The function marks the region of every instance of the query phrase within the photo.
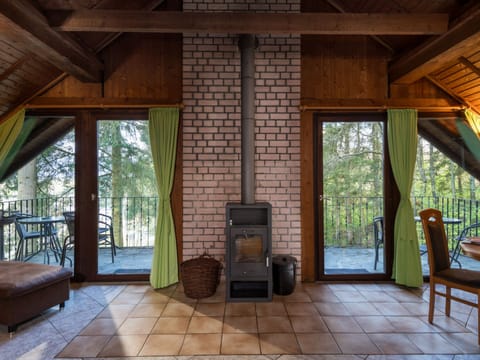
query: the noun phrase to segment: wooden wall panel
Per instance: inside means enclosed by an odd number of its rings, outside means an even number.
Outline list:
[[[98,83],[84,83],[78,80],[71,76],[69,76],[55,86],[50,89],[40,97],[57,98],[65,98],[102,97],[102,84]]]
[[[449,98],[448,94],[447,94],[439,88],[426,79],[422,79],[410,85],[391,85],[390,90],[390,97],[395,98]]]
[[[104,96],[114,98],[146,98],[167,99],[172,102],[180,102],[182,87],[182,63],[181,59],[182,53],[182,35],[170,34],[125,34],[104,51],[102,56],[105,60],[105,73]]]
[[[328,36],[302,36],[302,99],[319,99],[330,98],[334,99],[363,98],[386,98],[388,94],[387,69],[388,53],[370,38],[361,36]]]
[[[182,35],[170,34],[166,35],[160,34],[124,34],[102,52],[101,56],[105,64],[104,83],[83,83],[69,76],[41,96],[47,98],[97,98],[101,97],[110,98],[129,98],[156,99],[171,103],[180,103],[182,99]]]

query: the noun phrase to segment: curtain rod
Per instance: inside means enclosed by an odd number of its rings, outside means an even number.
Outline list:
[[[91,103],[85,102],[80,103],[78,102],[70,102],[66,101],[61,103],[57,102],[36,102],[24,104],[26,109],[124,109],[128,108],[133,109],[145,108],[143,109],[154,108],[160,108],[173,107],[183,109],[185,104],[181,103],[176,103],[168,104],[164,103],[160,104],[156,103],[126,102],[100,102],[96,103],[92,102]]]
[[[384,111],[390,109],[416,109],[419,111],[442,112],[443,111],[457,111],[464,110],[467,108],[463,106],[427,106],[423,107],[415,106],[405,106],[383,105],[355,105],[351,106],[345,105],[346,106],[324,105],[299,105],[299,111],[325,110],[330,110],[339,111],[372,110]]]

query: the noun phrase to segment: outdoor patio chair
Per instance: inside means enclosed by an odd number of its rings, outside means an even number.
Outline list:
[[[41,235],[40,231],[28,231],[25,225],[17,221],[22,218],[33,217],[33,215],[29,214],[19,213],[15,213],[15,228],[19,238],[16,249],[15,256],[15,261],[26,261],[30,259],[34,254],[34,253],[27,256],[29,242],[30,244],[30,249],[34,249],[34,241],[41,242]],[[36,247],[39,247],[38,243]]]
[[[461,269],[461,264],[458,259],[461,252],[460,243],[463,241],[475,241],[480,242],[480,223],[476,223],[471,225],[464,228],[460,234],[456,239],[456,244],[454,249],[451,255],[451,260],[456,262]]]
[[[110,216],[103,214],[99,214],[98,227],[98,240],[99,246],[110,246],[111,252],[112,264],[114,261],[114,257],[116,254],[116,247],[114,239],[112,218]],[[65,238],[62,252],[61,265],[64,266],[65,260],[67,257],[71,265],[72,263],[71,259],[66,256],[67,250],[74,247],[75,239],[74,240],[75,232],[75,212],[71,211],[63,213],[68,230],[68,234]]]
[[[66,257],[68,259],[70,263],[70,267],[73,265],[72,260],[68,257],[66,255],[67,250],[73,248],[74,244],[75,214],[74,212],[69,211],[67,212],[63,212],[63,215],[65,219],[65,222],[67,226],[68,235],[65,237],[64,242],[62,248],[62,253],[60,263],[61,266],[64,266]]]
[[[433,323],[436,294],[445,298],[445,315],[450,317],[451,299],[476,308],[480,318],[480,271],[451,268],[450,258],[447,238],[441,212],[436,209],[425,209],[419,213],[424,231],[428,252],[428,258],[430,274],[430,285],[429,310],[428,319],[429,323]],[[476,302],[464,299],[451,294],[452,288],[471,293],[476,295]],[[437,284],[445,286],[445,293],[436,289]],[[477,340],[480,346],[480,331]]]
[[[379,253],[379,248],[381,244],[382,246],[384,241],[383,236],[384,231],[383,220],[383,216],[375,216],[373,220],[374,234],[374,238],[375,244],[374,242],[375,249],[374,270],[378,269],[377,268],[377,265]]]

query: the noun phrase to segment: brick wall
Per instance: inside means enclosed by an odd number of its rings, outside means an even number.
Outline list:
[[[184,34],[183,47],[183,135],[184,155],[183,252],[184,260],[202,254],[205,250],[219,259],[225,259],[225,203],[230,202],[240,202],[241,185],[240,176],[240,54],[237,35],[226,35]],[[255,88],[256,92],[255,143],[256,202],[271,202],[273,216],[272,237],[274,254],[291,254],[300,261],[301,253],[300,224],[300,115],[298,107],[300,103],[300,37],[259,35],[255,58]],[[257,11],[299,12],[300,1],[258,1],[205,1],[185,0],[184,11]],[[301,264],[297,268],[299,278]]]

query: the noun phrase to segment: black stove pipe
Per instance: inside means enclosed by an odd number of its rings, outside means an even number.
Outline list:
[[[246,205],[255,204],[255,199],[255,126],[255,53],[256,41],[255,36],[248,34],[240,35],[239,44],[241,59],[241,203]]]

